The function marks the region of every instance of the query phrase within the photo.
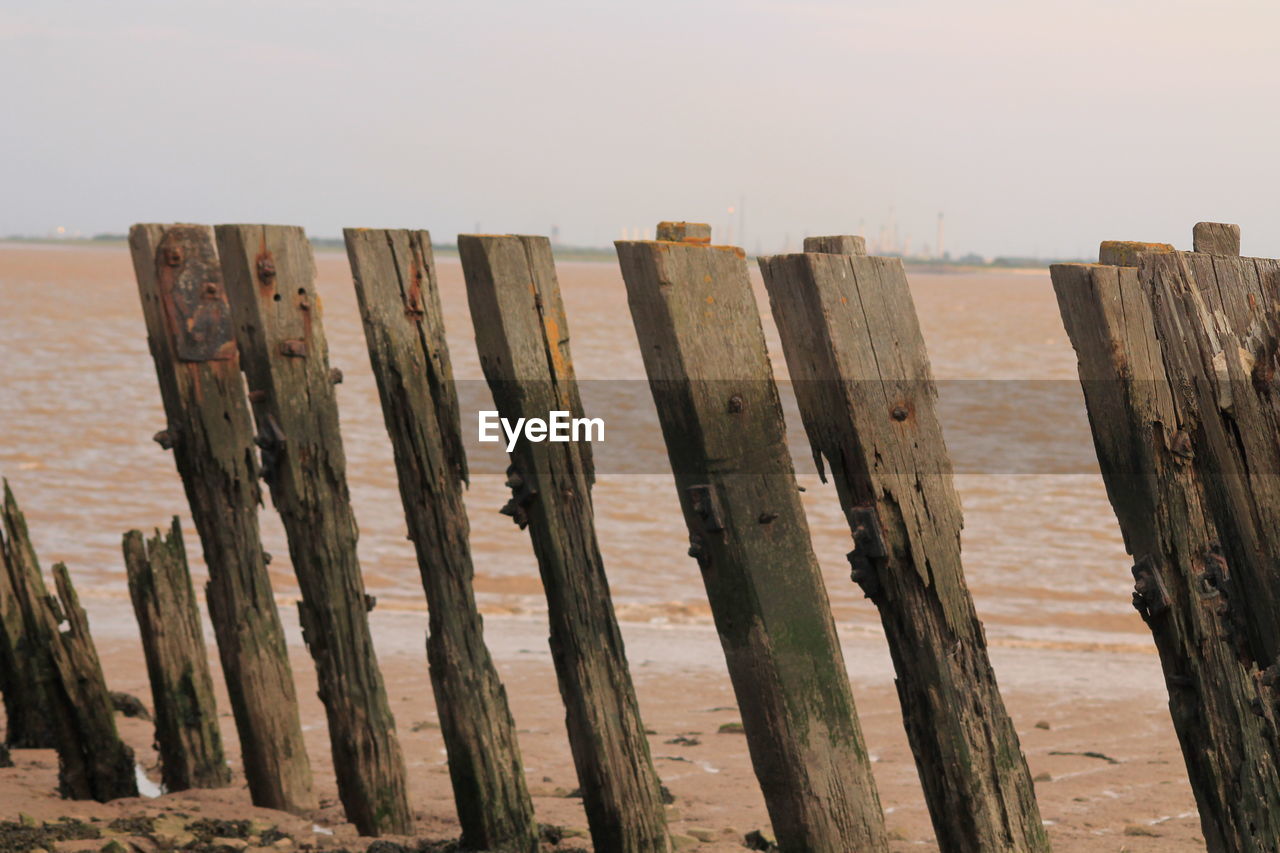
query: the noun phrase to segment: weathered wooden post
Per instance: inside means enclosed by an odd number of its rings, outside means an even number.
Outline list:
[[[59,623],[53,599],[45,602],[46,631],[56,636],[51,649],[58,676],[57,682],[62,702],[58,715],[59,786],[62,796],[73,799],[93,799],[104,802],[114,799],[138,796],[133,750],[120,740],[115,722],[114,709],[90,632],[87,615],[80,605],[65,565],[57,562],[52,568],[60,614],[67,627],[63,629]]]
[[[299,607],[305,640],[315,662],[326,713],[339,792],[347,816],[363,835],[408,834],[413,830],[405,785],[404,762],[369,629],[368,605],[356,551],[358,532],[349,497],[334,385],[337,376],[330,368],[317,294],[312,250],[302,229],[288,226],[222,225],[214,229],[258,430],[266,480],[288,536],[290,554],[303,597]]]
[[[49,697],[38,674],[38,655],[31,647],[31,634],[14,582],[14,572],[20,555],[9,556],[9,547],[0,524],[0,689],[3,693],[6,721],[5,745],[14,748],[52,748],[55,744],[51,726],[52,714]]]
[[[825,457],[853,535],[852,576],[879,609],[894,663],[904,720],[940,849],[950,851],[1043,851],[1049,848],[1027,766],[988,658],[983,631],[964,579],[960,543],[962,512],[934,403],[937,392],[902,263],[896,258],[867,257],[858,237],[806,238],[803,253],[759,259],[804,424],[823,480]]]
[[[470,850],[536,851],[538,832],[507,697],[483,638],[483,625],[472,590],[473,568],[468,540],[469,528],[462,492],[467,473],[458,406],[446,339],[430,238],[426,231],[346,229],[344,233],[373,369],[396,462],[402,501],[429,606],[428,661],[462,833],[460,844]]]
[[[1182,748],[1209,851],[1267,850],[1280,835],[1280,751],[1275,712],[1257,668],[1236,646],[1242,635],[1234,574],[1224,554],[1224,541],[1213,516],[1209,483],[1226,472],[1201,472],[1193,465],[1197,417],[1187,410],[1180,379],[1166,365],[1168,340],[1160,332],[1150,290],[1139,274],[1139,263],[1149,267],[1153,258],[1179,258],[1167,244],[1104,243],[1100,264],[1054,264],[1051,274],[1064,324],[1078,356],[1079,373],[1103,478],[1129,553],[1134,557],[1135,605],[1153,633],[1168,686],[1171,717]],[[1191,255],[1192,262],[1203,265],[1206,259]]]
[[[683,228],[684,242],[668,241],[679,234],[662,222],[656,242],[616,242],[633,318],[690,536],[690,552],[701,569],[741,713],[753,764],[782,851],[888,850],[881,809],[824,585],[812,547],[785,438],[783,415],[742,250],[709,244],[709,227]]]
[[[650,756],[596,538],[591,497],[593,473],[589,443],[581,442],[533,442],[522,436],[512,451],[508,482],[514,497],[503,511],[530,532],[548,602],[552,653],[566,710],[569,736],[595,849],[603,851],[666,851],[669,847],[659,781]],[[460,235],[459,246],[481,363],[500,416],[513,422],[518,418],[547,418],[550,411],[568,411],[573,419],[583,415],[569,350],[569,333],[548,239],[542,237]]]
[[[132,604],[138,621],[151,686],[162,779],[166,791],[222,787],[231,783],[231,774],[225,758],[198,605],[190,577],[179,520],[175,516],[167,536],[157,533],[148,543],[140,530],[126,532],[122,544]]]
[[[114,710],[90,633],[86,614],[80,606],[65,566],[59,562],[53,568],[57,597],[48,594],[22,513],[6,481],[3,519],[11,582],[20,606],[25,627],[24,648],[32,663],[31,672],[36,681],[27,686],[44,692],[52,738],[59,757],[59,786],[61,795],[70,799],[93,799],[101,801],[138,796],[133,751],[120,740],[115,724]]]
[[[162,447],[172,447],[209,571],[206,597],[241,749],[242,764],[254,805],[300,813],[316,806],[285,637],[273,594],[259,533],[258,508],[261,501],[252,422],[212,228],[207,226],[140,224],[130,229],[130,249],[168,425],[156,438]]]

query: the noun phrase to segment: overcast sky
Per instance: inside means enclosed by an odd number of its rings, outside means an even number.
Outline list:
[[[667,217],[711,221],[720,236],[771,252],[818,231],[877,235],[892,222],[914,252],[936,242],[938,212],[945,213],[945,247],[953,252],[1086,256],[1104,239],[1162,240],[1188,248],[1192,223],[1201,219],[1239,222],[1247,254],[1280,255],[1280,5],[1274,2],[911,0],[857,2],[532,0],[424,2],[393,0],[0,1],[0,233],[123,232],[135,221],[270,222],[302,224],[315,236],[335,236],[348,225],[426,227],[442,242],[463,231],[547,233],[557,225],[562,243],[598,246]]]

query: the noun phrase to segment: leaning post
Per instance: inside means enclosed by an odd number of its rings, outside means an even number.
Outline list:
[[[690,537],[690,553],[701,569],[741,713],[749,750],[780,848],[789,853],[889,849],[884,820],[822,577],[813,550],[785,437],[783,415],[742,250],[710,244],[710,227],[661,223],[657,242],[616,242],[634,322]]]
[[[530,533],[548,601],[552,653],[567,714],[569,737],[595,849],[624,853],[670,849],[658,778],[649,752],[597,542],[591,498],[594,477],[589,443],[533,442],[521,436],[512,453],[507,479],[514,496],[503,511]],[[518,418],[547,418],[550,411],[566,411],[576,418],[583,414],[569,349],[569,333],[548,239],[544,237],[461,235],[458,241],[481,363],[500,416],[514,422]]]
[[[823,480],[828,466],[853,536],[854,550],[848,555],[855,580],[879,610],[895,666],[904,720],[940,849],[951,851],[1048,851],[1048,841],[1014,725],[1006,710],[987,653],[984,634],[965,581],[961,560],[961,507],[934,402],[937,392],[901,260],[866,256],[860,237],[806,238],[804,252],[759,259],[804,426]]]
[[[0,691],[3,695],[6,724],[4,745],[13,748],[52,748],[55,744],[51,726],[52,714],[48,693],[38,675],[38,657],[33,650],[31,629],[24,614],[14,575],[19,557],[11,554],[0,524]]]
[[[377,381],[386,427],[392,442],[407,526],[416,550],[421,578],[429,605],[428,662],[465,849],[530,852],[537,849],[538,830],[505,691],[483,638],[483,622],[475,601],[468,521],[462,495],[467,471],[456,392],[446,339],[430,236],[426,231],[346,229],[344,234],[372,366]]]
[[[1182,749],[1207,848],[1213,853],[1267,849],[1280,834],[1280,743],[1266,677],[1244,649],[1247,637],[1234,571],[1224,553],[1225,543],[1214,514],[1213,484],[1226,472],[1200,472],[1195,462],[1204,433],[1200,418],[1188,405],[1196,387],[1177,376],[1152,298],[1151,275],[1158,260],[1167,259],[1170,272],[1187,262],[1211,275],[1216,259],[1208,255],[1183,255],[1167,244],[1107,242],[1100,249],[1100,264],[1056,264],[1050,271],[1063,322],[1078,357],[1078,370],[1103,480],[1133,562],[1134,605],[1152,632],[1167,684],[1171,717]],[[1197,227],[1197,248],[1204,247]]]
[[[358,532],[350,501],[334,384],[341,376],[330,368],[315,280],[313,252],[301,227],[221,224],[215,232],[263,457],[263,476],[286,529],[290,555],[303,597],[299,606],[304,638],[314,660],[327,717],[338,790],[347,816],[362,835],[410,834],[413,824],[407,798],[404,761],[370,632],[366,596],[356,550]]]
[[[305,748],[292,669],[260,538],[258,515],[261,496],[252,422],[212,227],[198,225],[137,224],[130,229],[129,242],[151,349],[168,426],[155,437],[160,446],[172,448],[208,568],[206,598],[240,746],[242,764],[254,806],[302,813],[316,807],[310,764]]]
[[[199,610],[189,572],[181,530],[176,516],[167,535],[158,532],[149,542],[138,529],[125,534],[122,545],[131,599],[139,627],[152,692],[157,741],[161,762],[161,776],[166,791],[223,787],[231,784],[231,774],[223,752],[221,734]]]

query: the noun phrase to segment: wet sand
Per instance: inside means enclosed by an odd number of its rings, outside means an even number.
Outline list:
[[[1203,849],[1195,807],[1165,705],[1163,683],[1155,654],[1020,645],[995,645],[991,655],[1033,774],[1043,815],[1056,851],[1187,851]],[[623,623],[628,652],[657,770],[675,798],[669,815],[674,833],[713,838],[698,850],[741,850],[744,833],[769,826],[742,734],[718,733],[719,726],[739,720],[714,631],[703,625],[657,626]],[[233,788],[99,804],[66,802],[56,796],[56,758],[51,751],[15,751],[16,768],[0,770],[0,819],[15,820],[21,812],[43,821],[65,816],[113,818],[125,815],[177,812],[195,817],[262,819],[321,847],[361,846],[338,805],[323,716],[310,659],[295,638],[292,652],[308,745],[324,807],[303,819],[252,808],[239,769],[237,740],[217,671],[224,737],[237,778]],[[543,621],[532,617],[489,615],[486,634],[509,693],[539,821],[586,831],[580,800],[568,796],[576,787]],[[426,620],[421,614],[375,610],[371,619],[410,775],[410,792],[419,838],[441,840],[457,837],[450,785],[422,648]],[[874,632],[845,628],[842,642],[895,851],[937,849],[912,759],[903,733],[887,647]],[[98,601],[95,631],[110,685],[151,702],[146,676],[128,614]],[[120,717],[121,731],[157,780],[150,723]],[[559,849],[589,849],[588,838],[570,836]],[[290,638],[299,637],[292,611],[283,611]],[[696,745],[669,743],[679,736],[698,741]]]

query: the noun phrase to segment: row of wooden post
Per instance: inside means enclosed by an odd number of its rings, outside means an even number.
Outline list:
[[[271,226],[138,225],[129,238],[168,423],[156,439],[175,454],[209,569],[207,596],[254,803],[301,812],[315,805],[294,689],[257,527],[260,476],[283,519],[300,588],[303,635],[317,665],[341,798],[349,818],[366,835],[410,831],[404,767],[370,637],[333,388],[309,243],[300,229]],[[751,758],[782,850],[886,850],[886,831],[842,656],[784,440],[783,416],[742,251],[712,244],[705,225],[662,222],[656,242],[619,242],[618,254],[695,557],[704,579],[742,715]],[[940,843],[947,850],[1048,849],[1026,765],[997,688],[959,559],[960,512],[933,403],[932,379],[900,261],[867,257],[859,238],[807,240],[804,254],[761,260],[792,375],[809,380],[799,402],[816,457],[826,458],[851,527],[853,576],[880,610],[891,641],[908,732]],[[533,851],[537,831],[506,696],[481,634],[462,494],[468,471],[430,241],[426,232],[352,229],[345,236],[364,328],[430,611],[428,658],[465,847]],[[659,783],[641,721],[594,528],[590,444],[520,442],[510,454],[508,516],[529,531],[548,600],[552,651],[593,842],[598,850],[665,851],[670,847]],[[481,364],[502,418],[539,417],[554,409],[583,415],[549,241],[540,237],[462,236],[459,245]],[[148,543],[132,532],[124,543],[140,623],[159,607],[193,613],[177,529]],[[189,725],[169,738],[188,758],[166,775],[166,784],[221,784],[220,747],[209,728]],[[161,649],[147,651],[156,702],[204,707],[208,685]],[[187,621],[188,658],[203,655]]]
[[[1051,276],[1074,348],[1104,478],[1134,564],[1135,605],[1152,628],[1170,689],[1170,705],[1211,850],[1269,850],[1280,833],[1280,563],[1280,319],[1280,261],[1239,257],[1239,228],[1201,222],[1190,254],[1163,244],[1103,243],[1099,265],[1055,265]],[[174,451],[210,571],[206,593],[254,803],[302,812],[315,805],[286,649],[257,530],[260,476],[283,518],[300,587],[302,632],[316,663],[346,815],[367,835],[410,831],[404,764],[371,642],[334,395],[310,248],[300,228],[136,225],[129,237],[168,423],[156,440]],[[662,222],[655,241],[617,243],[622,273],[695,558],[705,582],[756,771],[782,851],[886,850],[888,836],[785,440],[783,418],[743,252],[712,244],[706,225]],[[936,410],[931,370],[900,260],[868,257],[859,237],[806,239],[803,253],[759,260],[814,459],[833,479],[850,527],[852,576],[881,613],[898,677],[903,717],[941,849],[953,852],[1049,848],[1018,739],[1000,696],[960,561],[961,512]],[[427,232],[351,229],[345,235],[365,332],[430,611],[428,658],[465,848],[533,851],[538,836],[506,696],[482,637],[462,494],[468,471],[430,241]],[[508,515],[530,534],[548,600],[552,651],[593,841],[599,851],[669,850],[662,802],[594,530],[590,444],[519,442],[510,455]],[[0,590],[0,676],[11,746],[58,746],[65,794],[103,799],[134,793],[132,754],[120,743],[87,625],[64,566],[54,567],[58,599],[48,595],[17,504],[6,490]],[[503,418],[536,417],[556,408],[583,415],[550,245],[543,237],[461,236],[459,246],[482,367]],[[198,615],[176,519],[169,535],[128,533],[123,546],[153,689],[166,787],[226,785],[228,781]]]

